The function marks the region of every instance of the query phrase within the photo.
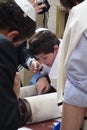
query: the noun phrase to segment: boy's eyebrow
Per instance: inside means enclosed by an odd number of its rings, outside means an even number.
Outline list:
[[[38,54],[36,55],[33,56],[38,60],[41,58],[45,57],[47,55],[45,54],[40,53],[42,54],[38,56]]]

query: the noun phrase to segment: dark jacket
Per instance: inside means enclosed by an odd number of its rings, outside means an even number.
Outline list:
[[[17,50],[17,66],[22,66],[27,69],[29,69],[26,63],[26,62],[29,57],[34,57],[29,54],[29,49],[27,49],[27,42],[25,42],[27,41],[23,42],[20,46],[16,48]]]
[[[17,66],[21,65],[26,68],[28,66],[26,66],[27,52],[26,45],[28,44],[26,42],[22,43],[19,47],[15,48],[17,49]]]
[[[16,50],[15,48],[9,40],[4,36],[0,34],[0,130],[17,130],[18,126],[19,128],[20,121],[20,117],[19,106],[18,101],[14,92],[13,89],[14,80],[17,69],[17,55]]]

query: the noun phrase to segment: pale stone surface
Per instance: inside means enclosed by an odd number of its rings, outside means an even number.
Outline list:
[[[59,4],[58,0],[48,0],[51,6],[49,12],[48,26],[49,29],[55,33],[56,33],[56,9],[58,4]]]

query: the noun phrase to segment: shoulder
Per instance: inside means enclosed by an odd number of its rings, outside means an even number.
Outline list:
[[[2,52],[5,51],[3,52],[9,54],[12,53],[13,54],[16,50],[16,49],[13,44],[8,38],[1,34],[0,35],[0,51]],[[8,51],[9,50],[11,51]]]

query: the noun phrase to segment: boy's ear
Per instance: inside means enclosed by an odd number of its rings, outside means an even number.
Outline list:
[[[57,52],[58,52],[58,47],[59,49],[58,45],[54,45],[54,51]]]
[[[17,31],[10,31],[12,32],[8,32],[7,36],[9,40],[10,39],[12,42],[13,40],[13,38],[19,35],[19,32]]]

